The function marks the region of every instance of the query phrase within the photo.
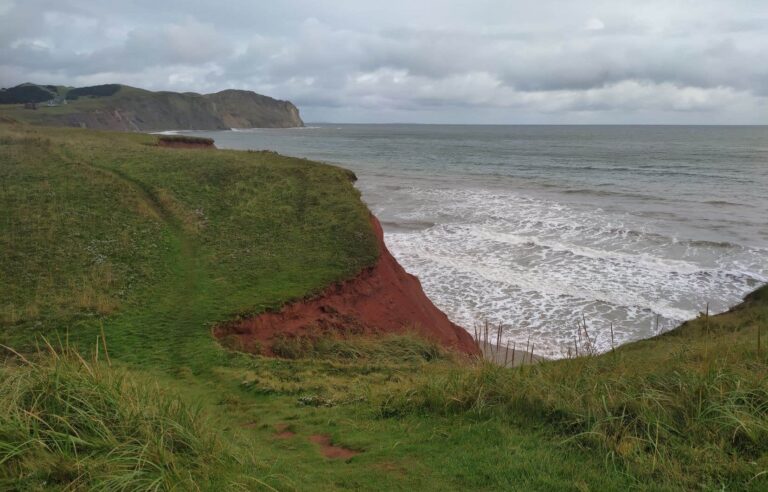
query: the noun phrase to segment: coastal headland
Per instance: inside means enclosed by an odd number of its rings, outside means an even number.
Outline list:
[[[230,89],[211,94],[181,93],[166,91],[156,92],[120,84],[108,84],[78,88],[28,83],[0,90],[0,107],[4,116],[36,124],[119,131],[144,132],[170,130],[209,130],[258,127],[271,128],[287,128],[304,126],[297,107],[290,102],[279,100],[250,91]]]

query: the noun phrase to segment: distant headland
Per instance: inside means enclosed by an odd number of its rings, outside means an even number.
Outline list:
[[[182,93],[163,91],[155,92],[120,84],[109,84],[78,88],[62,86],[25,83],[10,88],[0,89],[0,102],[2,113],[15,119],[37,124],[141,132],[167,130],[213,130],[235,128],[287,128],[304,126],[297,107],[289,101],[279,100],[250,91],[232,89],[210,94]]]

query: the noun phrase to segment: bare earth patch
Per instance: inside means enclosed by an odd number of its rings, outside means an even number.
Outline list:
[[[288,424],[277,424],[275,427],[275,431],[274,437],[277,439],[289,439],[295,436],[296,433],[288,429]]]
[[[326,458],[335,459],[342,459],[347,460],[359,454],[361,452],[331,444],[331,440],[330,436],[324,435],[313,435],[309,437],[310,441],[319,445],[321,452]]]

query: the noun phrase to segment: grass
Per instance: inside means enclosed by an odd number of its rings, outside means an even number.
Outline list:
[[[206,489],[219,487],[222,470],[243,462],[237,459],[212,429],[198,407],[162,390],[155,384],[96,360],[87,361],[68,348],[40,353],[19,365],[6,365],[0,371],[0,486],[5,490],[69,489],[74,490],[135,490]]]
[[[488,364],[451,370],[439,377],[419,381],[390,395],[379,404],[383,416],[467,414],[528,424],[544,423],[579,445],[605,453],[606,458],[619,463],[633,476],[670,487],[721,489],[746,488],[763,491],[768,485],[768,357],[764,348],[758,344],[768,324],[768,286],[750,295],[737,309],[716,317],[701,316],[662,336],[628,345],[608,354],[539,364],[518,370],[510,370]]]
[[[224,349],[211,338],[212,324],[270,309],[311,294],[372,264],[378,255],[367,212],[346,170],[267,152],[199,151],[157,147],[154,136],[33,127],[3,122],[0,137],[0,342],[22,355],[0,348],[7,360],[0,370],[0,488],[42,490],[173,490],[361,490],[491,490],[764,489],[766,485],[766,348],[758,349],[758,330],[768,325],[768,292],[763,288],[731,314],[694,320],[672,333],[620,348],[612,353],[510,369],[468,362],[414,336],[284,339],[275,342],[282,359],[250,356]],[[325,458],[311,438],[318,435],[361,453],[345,461]],[[56,341],[57,350],[48,349],[43,338]]]
[[[153,136],[90,132],[62,129],[38,130],[17,125],[4,128],[0,160],[0,206],[4,212],[0,227],[1,272],[4,282],[0,306],[3,343],[23,346],[37,335],[67,330],[71,340],[89,346],[103,323],[117,355],[140,361],[155,357],[165,362],[174,355],[201,369],[222,353],[210,341],[210,323],[278,307],[288,300],[309,295],[334,281],[351,276],[375,260],[377,253],[366,210],[344,170],[269,153],[217,152],[213,156],[184,150],[156,148]]]

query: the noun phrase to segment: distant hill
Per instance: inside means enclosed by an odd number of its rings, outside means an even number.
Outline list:
[[[164,91],[155,92],[118,84],[109,84],[77,88],[27,83],[0,90],[0,109],[3,115],[37,124],[56,126],[67,126],[125,131],[153,131],[177,129],[213,130],[218,129],[263,127],[268,128],[304,127],[297,108],[291,102],[278,100],[249,91],[241,90],[227,90],[212,94],[180,93]]]

